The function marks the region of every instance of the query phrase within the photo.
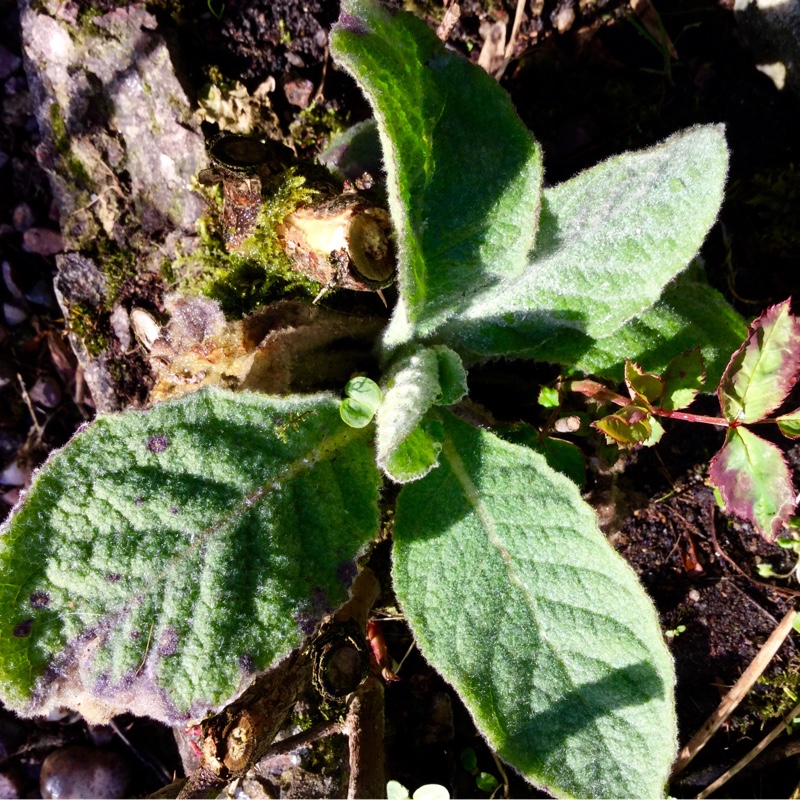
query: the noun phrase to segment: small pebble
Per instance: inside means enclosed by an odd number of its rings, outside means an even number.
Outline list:
[[[696,589],[691,589],[688,594],[688,598],[693,602],[699,601],[701,597],[700,592]]]
[[[15,229],[19,232],[23,232],[31,228],[34,223],[34,215],[30,206],[23,201],[14,208],[12,216],[12,222]]]
[[[11,52],[0,44],[0,79],[5,79],[18,69],[21,64],[21,58]]]
[[[49,229],[39,228],[31,228],[23,233],[23,249],[28,252],[47,256],[62,252],[63,248],[63,241],[60,233]]]
[[[9,261],[2,261],[2,271],[3,281],[6,287],[13,299],[18,301],[23,298],[23,294],[21,290],[14,279],[14,271]]]
[[[130,779],[130,769],[124,757],[116,751],[79,745],[56,749],[43,762],[40,780],[42,798],[124,798]]]
[[[11,800],[21,797],[22,782],[20,776],[10,766],[0,770],[0,798]]]
[[[25,473],[18,465],[15,461],[7,465],[0,473],[0,485],[9,486],[20,486],[24,485],[26,477]]]
[[[291,51],[286,52],[286,58],[289,63],[293,66],[297,68],[301,68],[305,67],[305,63],[301,56]]]
[[[5,321],[8,326],[14,326],[20,324],[26,320],[28,316],[26,312],[17,306],[4,302],[2,308]]]
[[[287,101],[291,104],[305,109],[309,104],[314,90],[314,85],[312,81],[302,78],[296,78],[287,81],[284,85],[284,91]]]
[[[34,384],[29,391],[29,396],[32,402],[37,405],[46,408],[55,408],[61,403],[62,397],[62,390],[57,380],[51,376],[46,375],[39,378]]]

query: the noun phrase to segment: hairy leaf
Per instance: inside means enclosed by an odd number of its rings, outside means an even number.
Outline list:
[[[492,747],[531,780],[560,796],[597,797],[660,797],[676,748],[676,726],[672,704],[673,669],[653,608],[631,571],[597,529],[594,513],[568,479],[548,468],[543,456],[468,426],[444,411],[446,436],[440,466],[421,481],[403,487],[398,500],[393,575],[398,596],[425,657],[456,688]]]
[[[699,345],[678,355],[668,365],[662,376],[665,384],[664,393],[660,406],[667,410],[679,410],[687,407],[692,403],[705,382],[705,368],[702,354]]]
[[[536,232],[542,180],[541,151],[516,114],[506,93],[481,69],[446,48],[422,21],[407,13],[392,15],[375,0],[343,0],[341,17],[331,34],[331,51],[335,59],[354,76],[372,104],[380,133],[388,180],[390,210],[397,231],[399,288],[410,320],[421,335],[432,329],[478,290],[521,273]]]
[[[577,342],[576,335],[596,340],[608,337],[656,302],[667,284],[690,263],[715,219],[720,205],[727,166],[727,150],[721,128],[709,126],[687,130],[648,150],[617,156],[544,193],[538,238],[527,268],[521,276],[473,295],[466,306],[436,336],[459,351],[462,342],[469,350],[486,356],[540,351],[538,357],[554,361],[546,352],[563,336]],[[401,307],[386,332],[385,348],[401,342],[411,330],[403,319]]]
[[[387,372],[385,398],[377,413],[377,461],[391,479],[402,483],[420,478],[437,465],[443,435],[438,414],[431,409],[435,405],[450,405],[461,399],[467,392],[466,373],[458,355],[446,346],[436,345],[432,347],[418,346],[407,350]]]
[[[675,356],[699,343],[707,368],[706,385],[708,392],[715,389],[732,353],[740,344],[746,332],[745,322],[715,289],[705,283],[680,276],[665,291],[659,302],[609,337],[593,342],[586,340],[581,348],[576,341],[571,349],[566,334],[554,349],[553,356],[543,358],[572,366],[580,372],[621,380],[623,376],[623,365],[626,358],[631,358],[651,372],[662,371]]]
[[[326,395],[280,398],[209,390],[144,411],[101,417],[45,463],[23,503],[3,527],[0,542],[0,692],[5,703],[28,714],[44,713],[53,706],[68,706],[99,720],[126,710],[172,723],[200,717],[229,700],[258,671],[269,667],[303,641],[323,615],[345,599],[356,555],[377,530],[378,475],[368,435],[341,422],[336,398]]]
[[[768,308],[749,328],[747,339],[732,357],[720,383],[718,394],[722,413],[730,421],[752,423],[763,419],[783,402],[797,379],[797,374],[800,367],[800,321],[790,313],[790,300]]]
[[[754,434],[745,427],[730,428],[725,445],[713,458],[709,467],[709,477],[719,490],[726,510],[751,522],[768,540],[774,540],[778,533],[794,512],[795,500],[790,471],[779,448]]]

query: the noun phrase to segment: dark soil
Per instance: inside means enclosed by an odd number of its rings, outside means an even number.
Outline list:
[[[671,61],[628,20],[629,9],[618,2],[579,5],[571,25],[557,32],[566,0],[530,4],[515,53],[502,81],[524,120],[544,145],[548,182],[557,183],[613,153],[652,144],[679,129],[698,123],[724,122],[732,154],[728,193],[720,220],[703,250],[709,279],[748,318],[797,291],[800,274],[800,175],[800,103],[757,71],[727,7],[699,0],[663,0],[656,5],[680,58]],[[580,440],[590,458],[589,493],[618,551],[634,566],[659,609],[664,630],[669,631],[678,673],[678,709],[682,744],[700,727],[800,593],[797,580],[759,579],[755,565],[767,561],[780,573],[793,567],[792,553],[764,542],[749,526],[720,513],[705,477],[708,460],[721,443],[721,433],[699,426],[671,425],[657,449],[632,454],[612,467],[600,442]],[[12,1],[0,6],[0,80],[2,84],[0,145],[0,249],[2,266],[0,333],[0,516],[5,516],[34,467],[94,412],[63,335],[63,321],[51,289],[54,259],[25,232],[32,229],[59,230],[48,182],[35,157],[39,137],[21,64],[18,16]],[[368,117],[369,109],[357,89],[328,59],[326,35],[338,13],[337,0],[235,0],[179,3],[175,0],[153,4],[193,98],[213,67],[253,89],[271,75],[281,87],[301,78],[321,87],[324,107],[352,123]],[[500,774],[459,700],[413,650],[402,670],[405,680],[386,687],[388,775],[411,787],[430,781],[450,786],[453,796],[483,796],[460,763],[464,748],[476,749],[479,770]],[[800,658],[790,638],[751,697],[670,790],[675,797],[691,797],[744,754],[792,706],[799,681]],[[22,797],[38,797],[38,772],[45,754],[62,744],[91,742],[100,735],[78,720],[23,722],[4,712],[0,717],[0,774]],[[501,420],[537,420],[536,392],[554,373],[541,366],[500,364],[472,372],[473,396]],[[117,720],[131,745],[112,737],[134,766],[133,796],[155,792],[181,764],[167,731],[146,721]],[[754,767],[722,791],[732,797],[789,796],[798,782],[795,755],[777,764]],[[475,61],[482,44],[481,21],[513,20],[514,2],[467,0],[450,42]],[[381,622],[392,657],[402,660],[412,640],[402,622]],[[286,130],[299,110],[278,90],[275,110]],[[542,796],[510,774],[512,797]],[[443,9],[432,2],[418,9],[435,24]],[[791,449],[788,456],[800,479],[800,450]]]

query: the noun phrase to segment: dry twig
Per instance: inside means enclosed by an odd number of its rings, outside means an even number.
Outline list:
[[[673,779],[684,770],[741,702],[777,652],[791,631],[795,616],[795,610],[790,610],[784,617],[757,654],[749,666],[723,699],[719,706],[681,751],[671,773]]]

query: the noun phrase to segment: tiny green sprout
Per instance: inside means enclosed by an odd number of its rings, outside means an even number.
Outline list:
[[[391,780],[387,784],[387,800],[449,800],[450,795],[447,789],[443,786],[436,784],[427,784],[419,787],[410,799],[408,791],[403,785],[396,781]]]
[[[538,404],[546,408],[557,408],[560,402],[558,390],[552,387],[545,387],[547,386],[541,388],[538,397]]]
[[[686,626],[682,624],[673,629],[664,632],[665,637],[670,639],[675,638],[681,634],[686,631]]]
[[[467,772],[474,773],[477,769],[477,756],[474,749],[472,747],[464,749],[460,755],[460,759],[462,766]]]
[[[777,575],[772,568],[771,564],[764,562],[766,563],[760,563],[756,565],[756,570],[759,576],[763,578],[767,578],[776,577]]]
[[[346,396],[340,404],[340,416],[347,425],[353,428],[363,428],[371,422],[382,400],[382,393],[380,387],[372,380],[363,376],[358,376],[347,382],[344,391]]]
[[[489,793],[493,792],[499,785],[499,783],[495,776],[490,773],[481,772],[476,776],[475,781],[477,786],[481,791]]]
[[[800,540],[793,537],[777,537],[776,543],[781,547],[785,549],[790,549],[796,552],[800,553]]]

